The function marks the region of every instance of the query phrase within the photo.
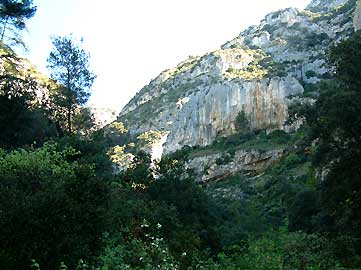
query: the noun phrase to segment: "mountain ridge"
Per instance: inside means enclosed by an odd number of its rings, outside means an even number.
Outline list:
[[[237,114],[244,110],[253,130],[264,129],[268,130],[281,129],[287,130],[291,129],[284,124],[287,118],[287,108],[294,100],[298,100],[304,91],[308,92],[312,85],[330,76],[331,69],[326,65],[326,55],[329,46],[349,36],[354,31],[353,16],[356,0],[342,0],[326,1],[314,0],[303,10],[292,8],[272,12],[263,19],[259,25],[249,27],[234,39],[225,43],[219,50],[197,57],[191,57],[174,68],[164,71],[140,91],[123,109],[117,120],[124,122],[133,136],[152,130],[160,133],[164,144],[165,153],[173,152],[187,145],[210,145],[218,136],[228,136],[235,132]]]

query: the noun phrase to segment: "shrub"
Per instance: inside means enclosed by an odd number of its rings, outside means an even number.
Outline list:
[[[222,156],[216,159],[216,164],[219,165],[225,165],[231,162],[232,160],[232,159],[231,155],[227,153],[223,153]]]
[[[316,72],[312,70],[310,70],[305,73],[305,74],[307,78],[315,77],[316,76]]]

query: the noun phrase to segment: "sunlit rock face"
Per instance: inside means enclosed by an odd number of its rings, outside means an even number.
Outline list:
[[[354,20],[353,20],[355,31],[357,31],[361,30],[361,1],[359,0],[357,2],[357,3],[355,11]]]
[[[240,80],[227,81],[211,85],[204,91],[200,91],[190,96],[189,101],[176,115],[167,141],[165,145],[166,152],[171,152],[180,148],[185,145],[210,145],[216,136],[224,136],[233,134],[235,131],[235,123],[238,113],[243,110],[249,117],[252,129],[282,128],[287,116],[287,106],[291,101],[286,97],[302,93],[303,89],[299,82],[295,79],[290,77],[286,78],[276,78],[249,81],[245,82]]]
[[[316,83],[330,75],[330,68],[325,61],[329,46],[351,35],[359,24],[359,17],[355,16],[355,0],[313,0],[305,10],[290,8],[270,13],[256,26],[249,27],[232,40],[224,44],[221,49],[199,57],[191,57],[174,68],[164,71],[146,86],[123,108],[117,121],[123,121],[133,135],[152,130],[167,132],[168,136],[163,146],[165,153],[174,151],[185,145],[207,145],[212,143],[217,136],[229,135],[235,132],[235,120],[239,112],[244,111],[253,129],[285,129],[284,123],[287,118],[287,108],[294,98],[301,94],[308,85]]]
[[[212,154],[194,158],[188,161],[187,166],[188,167],[194,170],[195,177],[198,181],[205,182],[219,180],[232,174],[239,171],[248,172],[256,175],[263,172],[270,166],[281,159],[286,152],[282,149],[277,149],[266,151],[248,150],[242,150],[236,151],[234,157],[226,164],[217,165],[217,159],[222,158],[222,153]]]
[[[328,12],[348,2],[348,0],[312,0],[308,6],[305,8],[314,12]]]

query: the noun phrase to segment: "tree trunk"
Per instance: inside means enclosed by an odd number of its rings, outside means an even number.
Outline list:
[[[8,19],[8,17],[6,17],[2,31],[1,38],[1,42],[3,42],[3,40],[6,28]]]
[[[69,136],[72,132],[71,120],[72,106],[72,95],[70,85],[70,71],[68,67],[67,69],[67,84],[68,98],[67,103],[68,101],[68,109],[67,116],[68,128]]]
[[[70,134],[72,133],[71,118],[71,106],[68,107],[67,117],[68,133]]]

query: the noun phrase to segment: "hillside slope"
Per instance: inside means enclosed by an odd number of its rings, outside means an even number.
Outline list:
[[[117,120],[124,122],[133,136],[150,130],[157,131],[163,136],[165,153],[173,152],[185,146],[210,145],[216,138],[236,133],[236,119],[239,112],[244,111],[252,130],[293,129],[284,125],[287,115],[287,107],[320,80],[329,77],[330,69],[327,65],[325,59],[330,45],[347,37],[354,31],[354,13],[356,0],[313,0],[305,10],[290,8],[270,13],[256,26],[251,26],[234,39],[224,44],[221,49],[199,57],[191,57],[174,68],[164,71],[140,91],[123,109]]]

